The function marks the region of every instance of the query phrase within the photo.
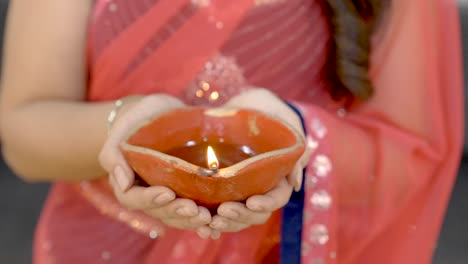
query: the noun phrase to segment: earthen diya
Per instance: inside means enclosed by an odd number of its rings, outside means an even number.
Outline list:
[[[149,185],[161,185],[170,188],[180,197],[192,199],[199,204],[212,208],[225,201],[244,201],[252,195],[263,194],[274,188],[292,169],[305,150],[305,143],[301,134],[295,129],[276,118],[254,110],[243,109],[209,108],[193,107],[195,108],[184,108],[164,113],[137,127],[122,144],[121,148],[126,159],[135,172]]]

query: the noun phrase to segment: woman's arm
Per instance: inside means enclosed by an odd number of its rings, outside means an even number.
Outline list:
[[[71,1],[49,0],[45,1],[25,0],[15,0],[11,2],[7,20],[4,65],[2,78],[1,111],[1,132],[3,153],[7,162],[20,177],[30,181],[53,180],[73,180],[96,177],[104,174],[98,163],[98,154],[106,137],[106,116],[112,107],[111,103],[84,103],[86,87],[85,48],[88,18],[92,7],[92,0]]]

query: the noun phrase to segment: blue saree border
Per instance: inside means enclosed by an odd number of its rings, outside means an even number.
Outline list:
[[[293,192],[289,201],[282,211],[281,241],[280,244],[280,264],[300,264],[301,260],[301,246],[303,222],[303,213],[305,193],[304,186],[304,181],[303,179],[301,189],[297,192]],[[300,117],[304,133],[306,133],[305,125],[305,121],[300,111],[291,103],[287,102],[288,106]],[[304,177],[306,169],[303,169],[303,176]]]

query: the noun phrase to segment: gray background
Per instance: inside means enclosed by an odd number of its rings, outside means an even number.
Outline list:
[[[0,218],[0,264],[21,264],[31,263],[31,244],[35,225],[48,189],[48,184],[25,184],[15,177],[0,158],[0,209],[1,213]],[[434,260],[434,264],[461,264],[468,263],[468,250],[466,250],[468,243],[468,159],[464,159],[461,166],[459,175],[451,201]],[[462,22],[464,46],[468,48],[468,0],[459,0]],[[0,30],[3,29],[3,20],[7,7],[7,0],[0,0]],[[468,55],[464,53],[464,61],[468,62]],[[468,147],[465,145],[465,152],[468,153]],[[467,68],[464,76],[468,76]],[[0,36],[4,35],[1,30]],[[468,129],[466,135],[468,139]]]

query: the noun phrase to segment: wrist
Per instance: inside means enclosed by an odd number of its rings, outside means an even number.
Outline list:
[[[129,95],[131,96],[124,97],[114,101],[112,109],[109,112],[107,118],[107,132],[109,133],[119,116],[127,109],[144,98],[144,96],[140,95]]]
[[[132,108],[137,107],[141,108],[139,109],[140,115],[144,115],[150,114],[156,109],[167,111],[183,107],[184,105],[180,100],[172,96],[165,94],[154,94],[150,95],[133,95],[125,97],[115,101],[112,108],[109,112],[107,117],[107,121],[108,135],[112,128],[117,121],[128,111]]]

